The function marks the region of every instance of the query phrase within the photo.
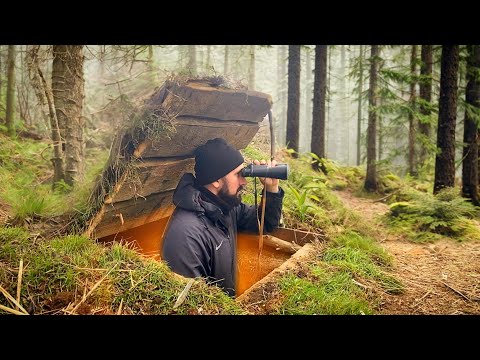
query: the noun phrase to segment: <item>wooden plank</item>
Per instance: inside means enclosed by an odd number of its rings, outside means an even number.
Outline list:
[[[237,149],[243,149],[249,144],[259,129],[259,125],[255,123],[248,123],[236,121],[216,121],[207,119],[187,117],[178,117],[175,121],[175,133],[169,135],[155,140],[154,142],[147,140],[139,144],[134,152],[134,156],[143,158],[154,157],[193,156],[193,151],[200,145],[204,144],[210,139],[219,137],[223,138],[231,145]]]
[[[271,96],[267,94],[255,91],[250,91],[243,89],[229,89],[224,87],[218,86],[207,80],[199,81],[191,80],[187,83],[181,84],[170,82],[166,83],[165,87],[158,90],[149,100],[146,104],[153,105],[158,105],[162,104],[163,108],[168,110],[171,115],[176,116],[198,116],[224,120],[239,120],[260,123],[271,108],[273,102]]]
[[[144,199],[142,198],[132,199],[118,203],[105,205],[106,208],[102,219],[90,236],[100,238],[109,235],[115,234],[137,226],[143,225],[150,222],[158,220],[163,217],[170,216],[175,206],[172,203],[173,191],[174,190],[150,195]]]
[[[116,203],[125,201],[130,199],[147,197],[151,194],[158,193],[176,188],[181,176],[186,172],[193,172],[194,166],[194,159],[190,158],[189,159],[171,160],[157,160],[138,161],[132,174],[127,177],[113,197],[112,202]]]

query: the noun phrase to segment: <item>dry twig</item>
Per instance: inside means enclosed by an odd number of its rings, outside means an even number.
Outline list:
[[[23,259],[20,259],[19,269],[17,283],[17,302],[20,304],[21,289],[23,273]],[[16,310],[19,310],[19,308],[20,307],[16,306]]]
[[[468,301],[473,301],[470,298],[465,295],[460,291],[454,288],[446,283],[442,281],[442,285],[443,284],[447,287],[451,289],[453,291],[461,296]]]
[[[93,292],[105,279],[112,271],[118,264],[119,263],[117,263],[99,280],[85,296],[83,296],[82,300],[73,308],[72,313],[74,314],[79,307]]]
[[[17,302],[15,298],[14,298],[1,286],[0,285],[0,290],[6,298],[14,303],[25,315],[29,315],[29,313]]]

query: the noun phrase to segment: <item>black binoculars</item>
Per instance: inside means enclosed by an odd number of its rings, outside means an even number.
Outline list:
[[[241,174],[244,177],[253,177],[272,178],[286,180],[288,177],[289,169],[288,164],[278,164],[274,167],[267,167],[267,165],[255,165],[252,163],[242,169]]]

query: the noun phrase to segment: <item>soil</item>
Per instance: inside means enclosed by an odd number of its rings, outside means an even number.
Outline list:
[[[336,195],[342,200],[347,207],[357,212],[378,229],[376,240],[393,256],[393,267],[391,271],[392,275],[401,281],[406,289],[402,295],[392,295],[382,292],[380,294],[381,302],[378,306],[377,313],[384,314],[480,314],[480,241],[460,243],[450,238],[446,238],[434,243],[425,244],[415,243],[407,240],[398,235],[389,234],[385,226],[381,224],[379,217],[388,211],[388,206],[381,202],[355,197],[348,191],[336,191]]]

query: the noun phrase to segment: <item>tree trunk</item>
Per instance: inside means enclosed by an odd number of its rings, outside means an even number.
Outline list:
[[[197,74],[197,69],[196,50],[196,46],[194,45],[188,45],[188,64],[187,66],[189,71],[192,76],[196,76]]]
[[[376,124],[377,116],[376,112],[377,100],[377,81],[379,57],[379,45],[371,45],[370,68],[369,95],[369,113],[368,118],[367,141],[367,166],[366,177],[364,187],[366,191],[372,192],[377,190],[376,157]]]
[[[289,48],[288,73],[288,98],[287,121],[287,129],[286,140],[288,148],[292,149],[296,152],[293,155],[294,158],[298,157],[299,127],[300,97],[300,72],[301,68],[300,61],[300,45],[290,45]]]
[[[423,135],[424,139],[421,143],[418,166],[423,166],[427,157],[427,148],[425,143],[431,136],[431,124],[426,120],[429,116],[431,112],[430,108],[425,104],[430,104],[432,100],[432,70],[433,66],[432,55],[432,45],[422,45],[421,54],[421,62],[420,73],[421,77],[419,89],[419,94],[422,101],[419,108],[420,112],[425,119],[420,119],[419,124],[419,132]]]
[[[435,167],[434,194],[446,187],[453,187],[455,179],[455,130],[456,124],[458,68],[459,64],[459,45],[442,45],[439,110],[437,137],[437,147],[439,152],[436,156]]]
[[[358,102],[358,106],[357,129],[357,154],[356,163],[358,167],[361,162],[361,142],[362,120],[362,104],[363,82],[363,45],[360,45],[359,56],[359,69]]]
[[[313,95],[312,128],[311,149],[312,153],[316,154],[319,158],[325,158],[325,120],[326,110],[325,106],[326,100],[327,70],[327,53],[328,49],[327,45],[316,45],[315,50],[314,88]],[[322,169],[326,173],[325,165],[314,162],[311,166],[316,170]]]
[[[300,134],[304,138],[300,142],[300,144],[304,143],[305,145],[306,151],[311,151],[311,140],[312,118],[312,109],[313,97],[312,93],[313,89],[312,74],[311,53],[311,49],[305,48],[305,108],[305,116],[303,126],[300,123]]]
[[[255,90],[255,45],[250,45],[249,60],[249,66],[248,70],[249,74],[248,78],[249,90]]]
[[[277,76],[278,96],[278,106],[276,107],[277,111],[276,111],[278,120],[276,128],[277,128],[277,134],[276,138],[278,143],[282,146],[284,146],[286,142],[286,114],[287,104],[286,97],[287,99],[286,68],[287,56],[286,51],[287,45],[279,45],[278,48],[277,58],[278,66]]]
[[[46,99],[48,106],[50,117],[52,136],[54,155],[52,159],[51,158],[54,169],[53,183],[52,187],[55,188],[57,182],[65,179],[63,153],[61,137],[59,125],[57,116],[55,110],[54,104],[53,93],[48,87],[48,85],[39,66],[37,66],[36,70],[40,79],[43,88],[45,93]]]
[[[15,106],[15,69],[16,45],[9,45],[8,48],[7,71],[7,88],[6,111],[6,123],[7,129],[9,136],[14,137],[16,133],[15,128],[14,120]]]
[[[480,113],[480,78],[479,74],[480,68],[480,45],[468,45],[467,48],[469,53],[467,59],[467,72],[466,76],[467,80],[466,93],[466,108],[465,112],[463,160],[462,177],[462,192],[463,196],[470,199],[475,206],[480,206],[477,189],[478,183],[478,128],[475,116]]]
[[[212,67],[211,62],[211,51],[212,45],[207,45],[207,54],[206,58],[205,67],[207,73],[210,73],[212,69],[210,68]]]
[[[224,60],[224,70],[223,72],[224,76],[228,76],[230,72],[229,59],[229,49],[230,51],[229,45],[225,45]]]
[[[3,85],[3,70],[2,68],[3,64],[2,60],[3,54],[3,45],[0,45],[0,99],[2,99]]]
[[[59,124],[60,133],[65,142],[64,152],[65,156],[65,182],[73,186],[76,180],[80,178],[83,174],[83,139],[84,119],[82,115],[84,92],[83,65],[83,46],[71,45],[54,45],[53,50],[54,56],[52,74],[52,82],[54,101],[57,116]]]
[[[410,83],[410,97],[409,101],[410,105],[410,109],[408,117],[409,123],[409,131],[408,146],[409,150],[408,155],[408,162],[409,172],[411,176],[417,177],[418,173],[415,158],[415,137],[416,129],[415,118],[414,114],[416,107],[416,75],[417,47],[417,45],[412,45],[411,51],[410,66],[411,73],[412,79]]]
[[[149,45],[148,48],[148,67],[150,74],[150,78],[154,86],[155,86],[157,81],[156,76],[155,65],[154,56],[154,52],[153,45]]]

